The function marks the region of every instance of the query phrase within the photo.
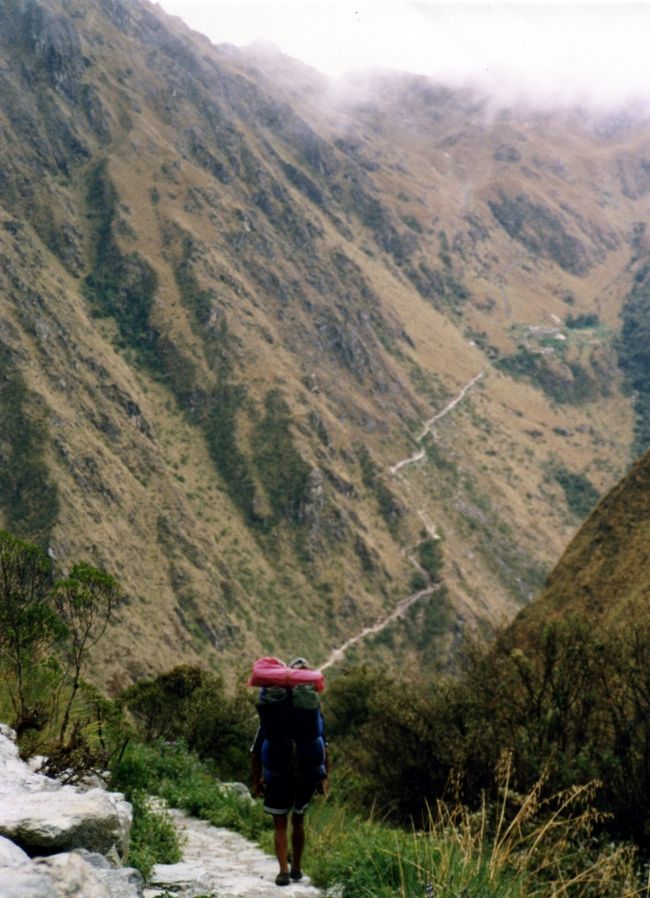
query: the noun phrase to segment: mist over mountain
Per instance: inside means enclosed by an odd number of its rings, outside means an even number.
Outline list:
[[[97,648],[96,663],[111,688],[184,660],[220,665],[260,652],[308,655],[318,662],[410,595],[421,594],[402,619],[355,646],[350,655],[445,665],[464,630],[509,618],[533,597],[579,523],[649,442],[646,344],[650,125],[633,109],[599,116],[576,109],[505,108],[474,89],[452,89],[420,76],[374,73],[349,77],[344,88],[267,46],[215,46],[151,4],[118,0],[2,0],[0,130],[0,509],[3,526],[47,547],[60,570],[82,557],[116,575],[126,594],[110,638]]]

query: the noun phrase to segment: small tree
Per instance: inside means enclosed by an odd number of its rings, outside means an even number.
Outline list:
[[[14,537],[6,531],[0,531],[0,651],[2,658],[2,672],[14,712],[14,724],[19,731],[28,728],[38,710],[30,705],[29,688],[30,675],[61,630],[50,596],[51,568],[50,561],[40,548]]]
[[[64,674],[71,684],[61,724],[60,739],[62,743],[68,727],[72,706],[80,685],[82,667],[87,653],[103,636],[121,594],[120,584],[113,577],[85,563],[76,563],[67,578],[55,584],[53,592],[54,605],[65,628],[65,638],[61,642],[61,652],[66,664]]]

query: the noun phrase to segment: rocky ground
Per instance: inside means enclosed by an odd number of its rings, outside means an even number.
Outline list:
[[[293,883],[282,891],[274,883],[278,870],[276,861],[243,837],[226,829],[215,827],[177,811],[171,811],[185,837],[182,862],[172,865],[156,865],[152,875],[151,888],[144,889],[144,898],[160,898],[168,892],[188,898],[208,895],[220,898],[265,898],[285,893],[292,898],[316,898],[323,893],[309,884],[308,876],[299,883]]]
[[[14,732],[0,723],[0,897],[5,898],[160,898],[173,895],[182,898],[257,898],[279,893],[274,881],[277,871],[275,861],[239,835],[192,818],[179,811],[170,811],[183,835],[183,859],[179,864],[155,866],[150,883],[145,884],[137,871],[125,865],[131,821],[131,808],[121,795],[96,787],[63,785],[30,769],[19,757]],[[315,898],[323,893],[310,885],[306,876],[304,882],[291,884],[284,891],[293,898]]]

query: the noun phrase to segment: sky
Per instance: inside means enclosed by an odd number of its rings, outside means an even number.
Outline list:
[[[471,80],[510,97],[524,96],[559,101],[589,100],[607,104],[640,97],[650,99],[650,0],[641,3],[601,2],[445,2],[438,0],[213,0],[161,0],[162,9],[180,17],[190,26],[208,36],[215,43],[228,42],[242,47],[257,39],[269,41],[288,54],[331,76],[371,68],[390,68],[424,74],[456,84]]]

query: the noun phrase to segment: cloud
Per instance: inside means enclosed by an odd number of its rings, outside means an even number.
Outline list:
[[[347,71],[381,67],[415,72],[455,83],[471,80],[509,99],[520,97],[574,102],[587,99],[601,103],[614,103],[631,98],[650,98],[650,55],[647,48],[647,36],[650,32],[650,4],[570,2],[530,3],[456,3],[415,0],[246,0],[162,0],[165,11],[180,15],[190,26],[206,34],[213,41],[247,44],[257,38],[269,40],[289,55],[302,60],[329,75],[339,76]]]

